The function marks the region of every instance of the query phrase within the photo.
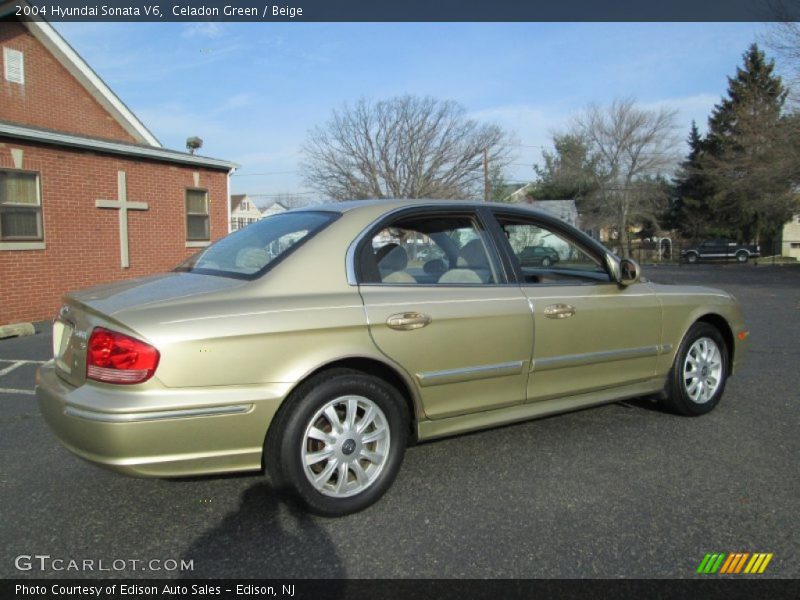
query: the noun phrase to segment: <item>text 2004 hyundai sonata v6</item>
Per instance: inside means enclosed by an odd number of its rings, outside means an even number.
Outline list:
[[[180,476],[263,469],[280,486],[293,490],[313,511],[331,516],[353,512],[373,503],[387,490],[399,469],[408,439],[428,439],[656,392],[669,408],[689,416],[712,411],[740,359],[747,334],[737,302],[728,293],[708,288],[658,285],[642,280],[635,262],[619,259],[584,234],[543,213],[501,205],[448,202],[383,201],[333,204],[271,216],[213,244],[171,273],[68,294],[53,327],[55,359],[39,369],[37,390],[41,411],[63,444],[78,456],[125,473],[149,476]],[[559,258],[537,266],[519,259],[526,247],[550,247]]]

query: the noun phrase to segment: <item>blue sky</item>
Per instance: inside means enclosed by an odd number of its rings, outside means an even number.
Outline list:
[[[513,181],[527,181],[533,178],[532,163],[540,160],[542,146],[548,146],[552,132],[563,128],[575,114],[591,102],[605,104],[617,97],[632,97],[647,107],[666,106],[678,110],[678,137],[685,138],[693,117],[704,128],[709,111],[726,90],[726,76],[733,74],[750,42],[758,41],[769,27],[761,23],[623,23],[399,24],[341,23],[60,23],[55,26],[167,147],[183,150],[186,137],[197,134],[205,140],[201,153],[242,164],[232,183],[232,191],[265,194],[306,192],[298,168],[302,144],[310,127],[325,122],[333,109],[364,96],[377,99],[407,93],[457,100],[476,119],[495,122],[513,132],[521,146],[507,175]]]

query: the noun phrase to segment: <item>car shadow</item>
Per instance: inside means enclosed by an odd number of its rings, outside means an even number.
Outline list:
[[[656,397],[652,396],[642,396],[615,402],[616,405],[626,408],[636,408],[666,414],[671,414],[663,408],[659,403]]]
[[[275,491],[270,484],[262,479],[244,491],[238,509],[225,517],[218,526],[204,533],[191,544],[181,558],[186,561],[193,561],[193,570],[184,572],[184,578],[257,578],[262,579],[313,578],[342,579],[347,576],[332,539],[320,524],[324,520],[310,515],[292,498]],[[331,597],[339,597],[343,591],[334,584],[325,588]]]

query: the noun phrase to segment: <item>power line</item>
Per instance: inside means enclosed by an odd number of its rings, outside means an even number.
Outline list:
[[[290,174],[294,174],[301,172],[298,170],[290,170],[288,171],[276,171],[272,172],[250,173],[237,173],[233,174],[233,177],[263,176],[273,175]]]
[[[539,145],[517,144],[498,144],[499,146],[506,147],[513,147],[534,148],[547,148],[550,146]]]
[[[247,193],[246,195],[250,197],[278,197],[289,198],[293,196],[318,195],[316,192],[285,192],[283,193]]]

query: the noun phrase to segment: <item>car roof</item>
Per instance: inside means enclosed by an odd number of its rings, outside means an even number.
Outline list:
[[[486,207],[518,214],[527,214],[558,230],[571,232],[579,237],[585,246],[592,248],[601,253],[610,252],[598,241],[593,239],[579,229],[570,225],[552,214],[538,210],[527,204],[475,201],[420,199],[369,199],[325,203],[294,209],[288,212],[313,211],[321,211],[332,212],[340,214],[365,212],[370,214],[370,219],[391,213],[397,210],[408,208],[412,209],[417,208],[423,209],[440,207],[456,209],[477,208]]]
[[[416,199],[365,199],[363,200],[350,200],[309,205],[293,209],[292,212],[309,211],[319,211],[334,212],[342,214],[349,212],[380,206],[384,207],[387,212],[398,208],[431,207],[490,207],[531,213],[549,218],[549,213],[538,210],[527,204],[523,204],[466,200]]]

